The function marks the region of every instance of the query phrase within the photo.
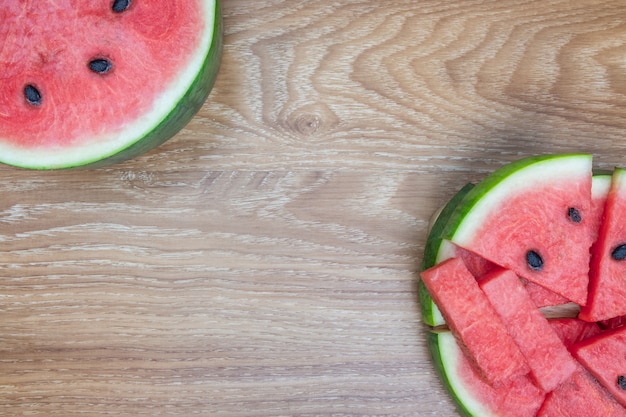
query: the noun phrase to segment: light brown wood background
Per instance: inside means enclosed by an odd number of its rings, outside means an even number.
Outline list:
[[[105,169],[40,173],[0,166],[0,416],[213,416],[217,417],[316,416],[452,416],[456,414],[429,361],[415,290],[430,215],[458,188],[515,159],[536,153],[590,151],[601,169],[626,164],[626,9],[624,1],[535,1],[223,0],[225,47],[221,72],[209,100],[189,126],[170,142],[140,158]]]

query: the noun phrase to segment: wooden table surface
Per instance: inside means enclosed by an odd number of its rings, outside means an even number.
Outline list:
[[[457,413],[430,364],[416,294],[416,283],[430,216],[457,189],[518,158],[538,153],[591,152],[600,169],[626,164],[626,5],[623,1],[535,1],[223,0],[225,50],[219,76],[207,104],[180,134],[146,156],[104,169],[40,173],[0,166],[0,416],[213,416],[217,417],[316,416],[453,416]]]

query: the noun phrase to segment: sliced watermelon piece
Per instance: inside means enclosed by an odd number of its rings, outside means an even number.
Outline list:
[[[218,0],[118,1],[82,0],[35,1],[3,0],[0,4],[0,116],[0,162],[27,168],[48,169],[106,165],[131,158],[157,146],[177,133],[201,107],[213,85],[218,70],[222,47],[222,28]]]
[[[589,218],[590,222],[589,228],[594,232],[592,241],[597,240],[597,231],[599,228],[603,217],[604,206],[610,185],[611,179],[611,174],[594,174],[592,178],[592,188],[591,211]],[[568,299],[545,288],[531,281],[523,280],[526,288],[537,307],[542,307],[562,305],[568,303]]]
[[[546,399],[537,414],[537,417],[622,417],[626,416],[626,410],[587,372],[579,366],[579,370],[567,381],[561,385],[555,390],[547,394]]]
[[[469,191],[449,220],[442,235],[452,242],[516,273],[521,277],[538,284],[578,304],[584,304],[587,299],[589,252],[594,232],[590,229],[592,168],[590,155],[573,154],[569,155],[547,155],[523,159],[499,169]]]
[[[451,331],[458,338],[477,368],[488,383],[496,385],[529,372],[528,364],[494,309],[489,302],[473,276],[460,258],[452,258],[422,272],[421,276],[425,285],[441,312]]]
[[[571,350],[574,355],[590,373],[594,375],[601,384],[624,406],[626,406],[626,326],[615,330],[603,333],[572,346]]]
[[[449,332],[439,332],[427,334],[429,349],[437,372],[448,390],[451,394],[461,415],[472,417],[534,417],[544,400],[545,393],[535,385],[527,375],[518,377],[496,387],[485,382],[482,377],[478,374],[470,361],[459,346],[453,335]]]
[[[509,270],[499,269],[490,273],[480,281],[480,287],[501,318],[510,334],[521,350],[539,387],[546,391],[551,391],[573,374],[577,366],[575,361],[557,335],[550,326],[546,318],[538,310],[515,273]]]
[[[584,320],[591,321],[600,321],[619,316],[626,315],[626,180],[626,170],[616,168],[612,177],[611,186],[606,201],[604,212],[604,217],[597,241],[594,246],[590,271],[589,295],[585,306],[582,307],[579,317]]]

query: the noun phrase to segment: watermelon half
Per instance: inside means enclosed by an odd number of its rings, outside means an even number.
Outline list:
[[[218,72],[222,49],[222,24],[218,0],[44,0],[33,2],[17,0],[3,0],[0,6],[0,162],[30,169],[54,169],[107,165],[132,158],[159,145],[179,132],[199,110],[211,90]]]
[[[626,222],[625,212],[617,203],[623,194],[621,186],[625,171],[616,169],[613,175],[593,175],[591,154],[566,154],[531,157],[506,165],[475,185],[466,185],[449,201],[433,223],[426,243],[418,292],[424,321],[428,327],[429,348],[436,369],[462,415],[507,417],[536,416],[625,416],[626,368],[626,343],[623,310],[614,308],[596,320],[584,313],[589,298],[595,309],[603,308],[604,300],[610,300],[607,305],[626,304],[626,297],[611,289],[612,297],[598,297],[593,289],[616,283],[591,269],[594,280],[589,281],[592,259],[605,258],[626,241],[626,228],[615,227]],[[529,370],[525,375],[510,372],[511,363],[520,361],[506,336],[493,337],[493,321],[501,321],[523,354]],[[485,378],[485,366],[489,367],[490,378]],[[621,267],[621,259],[612,259]],[[485,295],[476,293],[476,285]],[[624,273],[612,274],[623,278]]]

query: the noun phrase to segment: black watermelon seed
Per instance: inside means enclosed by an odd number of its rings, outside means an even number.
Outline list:
[[[580,223],[582,220],[582,218],[579,211],[575,208],[574,207],[570,207],[568,210],[568,216],[571,221],[575,223]]]
[[[539,271],[543,269],[543,260],[539,254],[533,250],[531,250],[526,253],[526,258],[528,265],[532,270]]]
[[[30,84],[29,84],[25,86],[24,91],[24,95],[28,103],[32,105],[37,106],[41,105],[42,97],[42,96],[39,90],[34,86]]]
[[[612,251],[612,258],[615,260],[622,260],[626,259],[626,244],[622,244],[618,246]]]
[[[619,388],[626,391],[626,377],[622,375],[620,375],[619,377],[618,375],[617,381]]]
[[[101,58],[97,59],[93,59],[93,60],[89,62],[89,66],[90,70],[96,73],[102,74],[106,73],[112,68],[112,64],[109,60]]]
[[[112,11],[116,13],[120,13],[128,9],[130,6],[131,1],[129,0],[114,0],[112,6]]]

